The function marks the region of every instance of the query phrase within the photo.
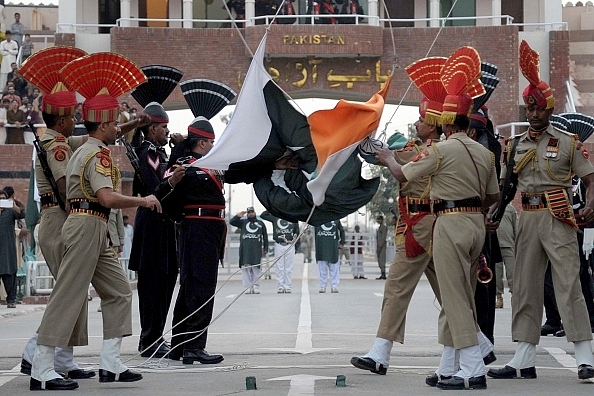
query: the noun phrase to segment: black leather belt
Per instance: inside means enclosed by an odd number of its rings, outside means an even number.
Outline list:
[[[59,205],[58,201],[56,197],[53,192],[52,192],[40,195],[40,201],[42,208],[42,209],[54,207]]]
[[[108,220],[111,209],[104,207],[98,203],[89,201],[85,199],[69,199],[70,209],[70,213],[81,213],[93,215],[101,218],[106,221]]]
[[[431,205],[429,204],[413,203],[409,203],[407,206],[408,212],[411,213],[427,212],[431,212]]]
[[[225,218],[225,209],[221,209],[199,208],[190,208],[184,207],[185,218],[209,217],[213,217],[223,219]]]
[[[433,213],[437,214],[465,212],[475,213],[482,212],[482,200],[478,197],[471,198],[459,200],[433,200]]]

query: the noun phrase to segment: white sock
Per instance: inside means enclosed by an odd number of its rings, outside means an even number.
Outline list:
[[[109,339],[103,341],[101,354],[100,359],[100,368],[111,372],[116,375],[116,381],[118,380],[119,374],[129,369],[121,362],[120,357],[120,350],[122,339],[121,337]]]
[[[74,347],[70,346],[65,348],[61,348],[57,347],[55,353],[54,366],[56,371],[63,373],[74,370],[81,369],[73,360],[73,348]]]
[[[594,366],[594,360],[593,356],[592,351],[591,341],[587,340],[583,341],[578,341],[574,342],[574,347],[576,363],[578,367],[583,364]]]
[[[34,356],[37,343],[38,333],[34,333],[34,334],[28,341],[23,351],[22,355],[22,359],[23,359],[29,363],[32,363]]]
[[[481,351],[480,346],[477,345],[468,347],[459,349],[460,359],[460,369],[456,375],[456,376],[467,379],[473,377],[482,376],[486,374],[486,368],[484,364],[482,354],[481,356]]]
[[[439,366],[435,373],[439,376],[452,376],[456,374],[459,370],[459,351],[452,347],[448,346],[444,346]]]
[[[515,354],[513,358],[507,365],[513,368],[518,369],[530,368],[535,366],[536,350],[536,344],[525,342],[518,342],[518,345]]]
[[[480,352],[482,357],[485,357],[494,350],[494,346],[491,342],[482,331],[478,331],[477,334],[479,344]]]
[[[390,354],[393,345],[393,341],[377,337],[376,338],[372,347],[372,349],[363,357],[368,357],[381,364],[387,367],[389,366]]]

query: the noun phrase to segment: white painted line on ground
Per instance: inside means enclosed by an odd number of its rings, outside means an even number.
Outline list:
[[[272,378],[267,381],[285,381],[289,380],[290,384],[288,396],[309,395],[315,395],[315,381],[324,379],[327,380],[336,380],[336,377],[327,377],[310,375],[302,374],[288,376]]]

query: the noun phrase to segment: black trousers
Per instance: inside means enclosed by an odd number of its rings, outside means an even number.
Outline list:
[[[139,307],[141,330],[139,344],[140,348],[145,349],[154,342],[161,339],[166,324],[167,316],[171,303],[176,281],[178,275],[177,266],[174,262],[170,269],[166,272],[159,268],[155,268],[146,266],[138,270],[137,275],[138,276],[137,287],[139,298]]]
[[[11,275],[9,274],[4,274],[0,275],[0,277],[2,280],[5,290],[7,294],[7,303],[16,303],[17,278],[16,273]]]

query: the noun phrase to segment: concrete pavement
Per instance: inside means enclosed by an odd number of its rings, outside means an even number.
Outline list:
[[[225,355],[225,361],[217,366],[183,365],[181,361],[147,360],[135,355],[139,329],[136,295],[133,314],[134,336],[125,338],[122,348],[123,359],[143,373],[144,380],[129,384],[100,384],[97,379],[79,380],[79,390],[52,394],[137,395],[161,395],[169,392],[178,395],[224,395],[235,394],[258,395],[425,395],[442,392],[424,385],[424,378],[438,365],[441,348],[437,343],[437,318],[439,309],[427,281],[422,280],[413,298],[407,319],[406,345],[396,344],[392,351],[392,362],[385,377],[351,367],[350,357],[365,354],[372,344],[379,320],[384,281],[375,280],[379,273],[376,263],[366,263],[367,280],[353,280],[347,265],[341,269],[341,282],[338,294],[320,294],[315,263],[303,267],[303,255],[297,254],[291,294],[276,294],[276,280],[262,280],[261,295],[240,295],[242,290],[240,273],[228,278],[226,267],[220,270],[219,289],[215,302],[215,319],[209,330],[208,351]],[[488,380],[488,389],[480,394],[517,395],[581,395],[594,393],[594,384],[590,381],[578,381],[573,356],[573,346],[563,338],[543,337],[537,351],[537,380]],[[29,378],[19,373],[20,354],[29,336],[35,331],[43,314],[42,307],[29,308],[19,305],[15,312],[26,310],[25,314],[5,316],[6,308],[0,308],[0,395],[28,395]],[[100,301],[96,298],[89,303],[89,346],[75,348],[76,360],[86,367],[98,367],[101,344],[101,313],[96,311]],[[499,358],[492,367],[501,367],[510,360],[515,348],[510,336],[511,311],[509,297],[506,293],[505,308],[497,311],[495,352]],[[246,390],[246,377],[255,377],[257,390]],[[336,387],[337,375],[346,376],[346,387]]]

